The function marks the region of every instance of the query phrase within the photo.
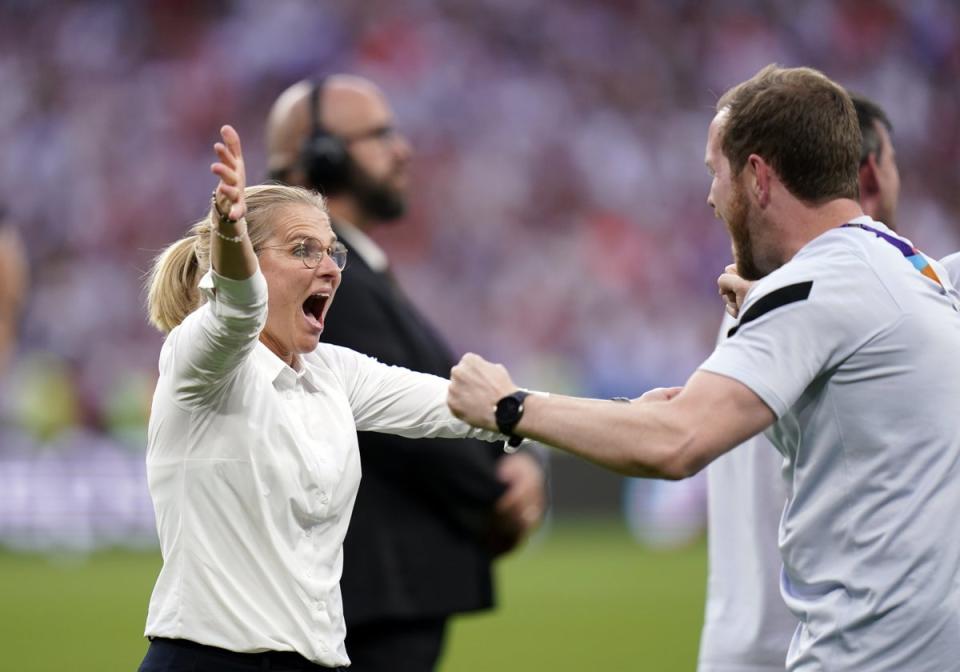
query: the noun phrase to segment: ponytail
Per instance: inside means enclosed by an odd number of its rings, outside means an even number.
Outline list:
[[[156,258],[148,279],[148,317],[151,324],[163,333],[168,333],[183,321],[186,316],[200,306],[201,296],[197,286],[201,276],[197,250],[198,234],[193,234],[179,240],[168,247]]]

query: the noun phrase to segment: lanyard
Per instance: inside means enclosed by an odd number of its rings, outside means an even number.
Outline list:
[[[915,247],[901,239],[862,223],[849,222],[840,226],[843,227],[857,227],[872,233],[878,237],[896,247],[903,255],[923,275],[937,283],[945,293],[946,289],[933,268],[924,255]]]

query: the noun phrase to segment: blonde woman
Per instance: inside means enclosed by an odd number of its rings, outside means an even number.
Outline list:
[[[446,404],[448,380],[385,365],[350,350],[318,342],[326,314],[340,284],[347,254],[332,232],[322,198],[311,191],[276,185],[246,187],[240,139],[232,127],[223,126],[212,171],[219,179],[209,216],[157,258],[149,282],[149,318],[167,336],[160,355],[160,374],[150,417],[147,466],[164,563],[150,601],[145,634],[152,640],[140,672],[184,670],[226,672],[255,669],[314,670],[349,665],[339,587],[343,543],[360,478],[356,431],[378,431],[410,436],[474,436],[495,440],[497,433],[473,430],[450,414]]]

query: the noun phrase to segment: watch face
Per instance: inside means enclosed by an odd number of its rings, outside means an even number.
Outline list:
[[[497,403],[497,409],[496,416],[498,425],[509,425],[516,424],[517,420],[517,416],[520,412],[521,401],[513,397],[505,397]]]
[[[522,402],[512,396],[508,396],[501,399],[496,406],[495,417],[498,425],[504,426],[516,424],[521,406]]]

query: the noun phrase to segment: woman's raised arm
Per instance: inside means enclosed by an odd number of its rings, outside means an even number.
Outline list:
[[[246,205],[244,197],[245,181],[245,169],[239,135],[231,125],[224,125],[221,129],[222,142],[218,142],[214,145],[219,161],[211,165],[211,172],[221,178],[214,192],[214,210],[211,231],[211,265],[215,272],[230,279],[243,280],[253,275],[257,268],[257,259],[247,233],[247,227],[245,219]]]

